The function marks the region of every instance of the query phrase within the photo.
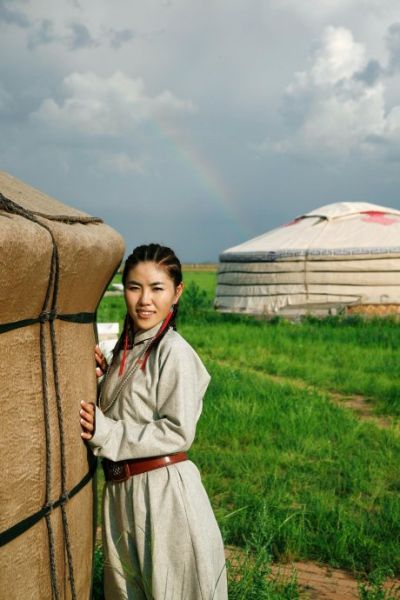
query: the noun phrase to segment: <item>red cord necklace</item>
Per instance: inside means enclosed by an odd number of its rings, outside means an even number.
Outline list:
[[[140,365],[141,370],[144,371],[146,364],[152,349],[156,341],[162,334],[168,326],[174,314],[173,308],[166,317],[157,333],[154,337],[147,350],[142,360],[141,356],[139,356],[136,362]],[[125,366],[127,357],[129,337],[128,334],[128,326],[126,326],[124,338],[124,348],[120,366],[119,371],[119,376],[121,377],[125,370]]]

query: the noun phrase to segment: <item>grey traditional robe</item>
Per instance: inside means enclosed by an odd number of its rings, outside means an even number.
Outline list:
[[[227,588],[224,553],[221,535],[197,468],[190,460],[135,476],[124,482],[106,484],[103,501],[103,545],[105,556],[105,600],[133,599],[148,600],[227,600]],[[94,454],[115,461],[168,454],[189,450],[195,436],[196,424],[202,410],[202,402],[210,377],[200,359],[188,343],[176,332],[170,329],[150,356],[144,371],[134,365],[158,330],[159,326],[136,336],[133,348],[129,351],[125,369],[126,376],[121,378],[118,373],[121,354],[103,384],[101,410],[96,407],[96,431],[90,442]]]

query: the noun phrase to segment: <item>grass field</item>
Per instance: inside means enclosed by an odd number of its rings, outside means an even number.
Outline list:
[[[347,410],[332,404],[328,391],[366,395],[378,412],[400,415],[400,397],[395,374],[400,355],[397,343],[400,325],[394,321],[332,318],[322,321],[310,319],[294,324],[278,320],[264,322],[249,318],[214,313],[210,308],[216,273],[190,271],[184,275],[188,286],[182,301],[180,331],[197,350],[212,375],[191,456],[200,468],[226,542],[252,552],[252,556],[280,560],[310,559],[345,568],[357,575],[400,574],[400,438],[396,433],[359,420]],[[261,583],[254,574],[245,594],[237,590],[238,582],[232,577],[230,598],[297,598],[296,586],[254,592]],[[99,321],[123,320],[123,298],[104,298],[98,313]],[[293,383],[295,379],[308,384],[302,389]],[[269,374],[280,375],[280,381],[271,380]]]

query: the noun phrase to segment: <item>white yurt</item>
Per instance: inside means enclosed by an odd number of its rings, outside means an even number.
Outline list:
[[[215,304],[219,311],[265,315],[335,314],[340,311],[379,314],[400,313],[400,211],[368,203],[353,202],[329,204],[298,217],[286,224],[239,245],[225,250],[220,256]]]

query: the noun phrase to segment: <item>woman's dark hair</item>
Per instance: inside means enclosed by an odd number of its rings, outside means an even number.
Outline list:
[[[131,269],[141,262],[151,261],[164,268],[174,283],[175,289],[182,281],[182,271],[181,264],[174,251],[170,248],[159,244],[152,243],[147,245],[141,245],[135,248],[131,254],[126,258],[122,276],[122,282],[125,288],[128,275]],[[134,339],[133,325],[128,313],[126,313],[123,330],[119,339],[113,351],[113,358],[115,359],[118,353],[123,348],[126,332],[128,336],[128,348],[132,347]],[[173,305],[173,313],[169,323],[175,331],[176,325],[178,309],[178,304]],[[148,354],[157,345],[168,330],[167,327],[161,334],[154,339],[148,350]]]

